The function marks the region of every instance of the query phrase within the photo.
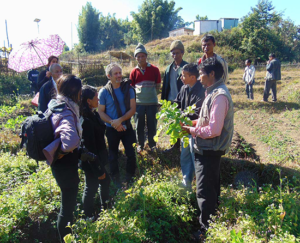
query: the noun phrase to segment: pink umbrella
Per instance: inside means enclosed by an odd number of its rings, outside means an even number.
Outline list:
[[[58,57],[62,53],[65,44],[63,40],[57,35],[51,35],[45,39],[37,39],[21,44],[19,48],[15,50],[15,49],[10,53],[8,63],[8,68],[12,69],[18,72],[28,71],[28,70],[40,67],[46,65],[49,57],[53,55]]]

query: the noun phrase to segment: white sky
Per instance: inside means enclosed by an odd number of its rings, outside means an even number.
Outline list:
[[[78,39],[76,26],[78,22],[78,16],[81,11],[82,6],[86,4],[87,0],[76,0],[72,1],[58,0],[52,0],[48,1],[42,0],[2,0],[0,6],[0,47],[4,46],[4,40],[7,47],[7,42],[5,26],[5,20],[7,20],[9,40],[11,44],[15,47],[24,42],[33,39],[38,36],[38,31],[37,24],[33,20],[37,18],[41,19],[39,26],[40,36],[47,36],[51,34],[58,34],[71,48],[71,25],[73,25],[73,44],[78,43]],[[217,19],[226,17],[241,18],[249,12],[251,7],[256,5],[257,1],[216,0],[212,1],[188,0],[175,0],[176,3],[175,8],[182,7],[183,9],[178,13],[186,21],[194,21],[197,14],[201,16],[207,15],[209,19]],[[138,12],[138,6],[142,5],[142,0],[91,0],[92,6],[102,12],[105,16],[109,13],[116,13],[116,17],[124,19],[127,17],[132,20],[130,13],[131,11]],[[272,2],[277,11],[285,11],[284,18],[290,17],[297,25],[300,25],[300,13],[299,15],[300,4],[300,0],[273,0]]]

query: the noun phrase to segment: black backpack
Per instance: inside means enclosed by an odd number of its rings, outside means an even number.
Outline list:
[[[53,112],[49,109],[43,113],[40,111],[37,112],[37,114],[29,117],[22,123],[21,128],[20,138],[22,139],[20,145],[21,149],[25,144],[28,156],[37,161],[41,161],[46,160],[46,158],[43,153],[43,149],[51,143],[54,139],[54,133],[50,117]]]

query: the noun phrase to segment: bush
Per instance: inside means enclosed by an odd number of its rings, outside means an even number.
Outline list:
[[[106,84],[108,80],[109,79],[105,76],[107,75],[95,75],[97,76],[87,77],[82,79],[83,84],[86,84],[97,87],[106,85]]]
[[[32,83],[28,80],[26,75],[22,73],[23,74],[10,75],[6,75],[0,74],[0,96],[2,97],[3,95],[10,94],[26,94],[30,93],[30,83]]]

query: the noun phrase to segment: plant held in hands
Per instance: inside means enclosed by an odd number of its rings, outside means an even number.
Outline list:
[[[162,124],[160,125],[154,138],[155,141],[158,142],[158,139],[161,132],[166,130],[166,134],[171,136],[170,137],[170,141],[171,145],[175,144],[177,140],[183,138],[183,145],[186,149],[189,143],[189,140],[188,133],[182,130],[180,123],[191,126],[192,124],[191,120],[186,116],[189,114],[193,114],[196,107],[195,105],[187,107],[184,111],[182,111],[177,108],[178,104],[176,103],[171,104],[171,101],[163,100],[162,99],[162,104],[161,109],[156,115],[157,120],[159,120]]]

